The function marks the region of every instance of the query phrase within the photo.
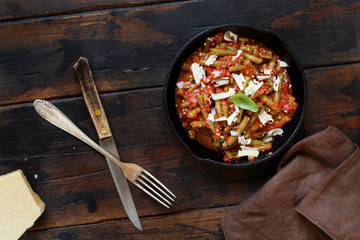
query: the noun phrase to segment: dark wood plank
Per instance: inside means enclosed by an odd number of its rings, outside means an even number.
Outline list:
[[[264,1],[260,0],[239,2],[237,0],[223,1],[208,0],[210,1],[192,1],[133,8],[107,10],[82,14],[43,18],[0,24],[0,74],[1,78],[0,105],[32,101],[37,98],[53,99],[80,95],[81,91],[72,66],[81,55],[88,58],[95,77],[99,82],[98,86],[99,92],[106,92],[159,86],[163,85],[170,64],[177,53],[186,42],[198,33],[214,25],[230,23],[241,23],[271,29],[280,34],[294,50],[304,67],[311,67],[360,61],[360,45],[356,43],[360,37],[359,25],[360,13],[359,4],[347,2],[329,2],[316,4],[311,1]]]
[[[42,16],[50,16],[55,15],[77,13],[81,12],[101,10],[114,8],[118,8],[131,7],[145,5],[156,4],[164,2],[170,2],[175,0],[106,0],[94,0],[90,1],[80,0],[75,1],[69,0],[56,1],[38,0],[34,1],[14,0],[10,1],[4,0],[0,0],[0,21],[7,21],[19,19],[39,17]]]
[[[51,125],[37,115],[30,104],[3,108],[1,115],[1,133],[8,135],[3,138],[9,140],[1,143],[0,174],[17,169],[22,169],[33,187],[46,204],[46,213],[38,220],[34,229],[40,229],[90,223],[125,218],[116,190],[103,157],[99,154],[92,151],[78,140]],[[169,210],[156,203],[141,191],[131,186],[136,205],[140,216],[150,216],[174,212],[187,211],[210,207],[234,205],[254,193],[264,183],[265,178],[252,181],[244,181],[239,179],[238,170],[228,169],[222,169],[195,161],[179,143],[167,124],[162,107],[162,88],[157,88],[146,91],[133,91],[115,94],[102,95],[104,105],[123,161],[138,163],[166,184],[177,196],[176,204]],[[55,105],[61,109],[82,128],[88,129],[89,135],[96,139],[96,132],[93,127],[83,99],[79,98],[56,101]],[[233,197],[241,192],[241,196]],[[11,121],[10,116],[15,119]]]
[[[360,145],[360,68],[360,64],[354,64],[352,65],[306,70],[306,77],[309,81],[308,92],[309,97],[305,120],[305,128],[310,134],[324,129],[326,126],[331,125],[338,127],[358,145]]]
[[[33,229],[42,229],[100,222],[121,219],[127,219],[126,214],[123,209],[114,184],[103,157],[97,154],[86,154],[79,159],[78,155],[64,157],[60,156],[50,156],[43,158],[44,162],[26,161],[3,168],[6,170],[18,168],[23,170],[33,188],[46,204],[46,210],[36,223]],[[139,163],[163,182],[178,196],[172,208],[168,209],[157,203],[144,193],[131,184],[130,188],[140,217],[162,215],[178,212],[233,205],[237,204],[251,195],[265,183],[266,177],[255,180],[238,180],[237,170],[231,169],[221,169],[194,161],[179,145],[178,154],[173,150],[166,158],[157,153],[158,157],[150,154],[146,156],[147,160],[133,161]],[[126,152],[126,153],[150,151],[164,152],[164,146],[150,146],[142,148],[138,147]],[[10,163],[1,161],[0,170]],[[120,148],[120,153],[124,153]]]
[[[27,232],[21,239],[33,240],[38,239],[65,239],[63,240],[80,239],[84,240],[103,239],[105,235],[107,240],[118,239],[164,239],[164,235],[168,239],[225,239],[222,230],[221,218],[233,207],[226,207],[220,208],[209,209],[179,213],[164,216],[148,217],[141,219],[144,230],[145,231],[141,232],[134,228],[128,220],[120,221],[114,221],[94,224],[53,229]]]

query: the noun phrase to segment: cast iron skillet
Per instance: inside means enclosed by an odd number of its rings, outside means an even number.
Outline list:
[[[246,171],[254,168],[256,172],[262,166],[269,166],[269,163],[279,161],[279,155],[291,145],[302,124],[304,117],[307,98],[307,85],[305,77],[298,60],[292,51],[282,38],[277,34],[271,31],[251,26],[234,24],[215,27],[207,30],[197,35],[186,44],[177,55],[171,65],[164,88],[164,103],[166,115],[171,128],[182,143],[195,158],[201,161],[211,163],[223,167],[235,168]],[[260,153],[259,157],[253,162],[245,160],[239,163],[233,164],[223,162],[223,153],[218,152],[208,149],[196,141],[190,139],[187,132],[182,126],[177,114],[175,103],[175,90],[176,84],[181,68],[181,64],[185,61],[187,57],[204,43],[207,37],[212,36],[219,32],[224,32],[228,30],[232,31],[242,37],[248,37],[256,40],[264,44],[276,53],[284,61],[290,66],[287,69],[290,76],[293,93],[298,103],[298,108],[291,121],[283,128],[284,132],[282,136],[276,136],[272,142],[273,147],[271,151],[274,153],[266,157],[265,153]]]

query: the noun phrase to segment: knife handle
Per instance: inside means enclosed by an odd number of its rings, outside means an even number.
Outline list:
[[[98,93],[93,77],[87,58],[80,57],[78,61],[75,63],[74,68],[76,72],[79,79],[85,101],[100,140],[107,138],[112,137],[112,133],[111,133],[109,125],[103,106],[99,97]]]

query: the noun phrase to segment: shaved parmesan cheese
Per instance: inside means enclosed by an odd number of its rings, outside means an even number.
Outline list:
[[[258,149],[254,148],[247,147],[243,146],[241,146],[241,150],[238,151],[238,156],[241,157],[245,156],[254,157],[258,157],[259,153]]]
[[[272,69],[267,68],[267,69],[264,70],[264,74],[269,75],[272,73]]]
[[[225,116],[214,120],[215,121],[226,121],[227,119]]]
[[[214,77],[215,78],[219,77],[221,73],[221,71],[215,70],[212,72],[212,74]]]
[[[204,78],[205,78],[205,73],[202,66],[201,66],[197,63],[193,63],[191,66],[191,68],[196,84],[200,83],[201,79]]]
[[[270,130],[267,134],[267,136],[271,136],[282,135],[283,134],[283,130],[280,128],[275,128],[277,129]]]
[[[236,56],[234,56],[233,55],[232,60],[237,60],[235,59],[239,58],[240,54],[241,56],[242,50],[238,50]]]
[[[277,62],[278,62],[280,67],[288,67],[289,66],[285,61],[277,60]]]
[[[241,145],[246,145],[246,140],[244,136],[239,136],[238,139],[238,143]]]
[[[268,122],[270,122],[268,121],[272,122],[274,121],[272,117],[265,111],[261,111],[261,112],[258,117],[259,117],[260,122],[264,125]]]
[[[238,136],[239,135],[237,131],[231,130],[230,131],[230,135],[233,136]]]
[[[244,90],[244,86],[243,85],[245,82],[246,81],[243,75],[244,74],[237,75],[239,74],[235,74],[233,73],[232,75],[235,81],[239,87],[240,90]]]
[[[230,31],[226,31],[224,35],[224,39],[227,41],[237,42],[238,36],[238,35]]]
[[[216,81],[215,80],[214,86],[217,87],[229,84],[229,80],[225,79],[220,79]]]
[[[184,82],[178,82],[177,85],[177,87],[181,89],[182,88],[184,87]]]
[[[244,91],[245,94],[249,96],[256,92],[263,84],[263,82],[259,82],[255,80],[251,81],[250,81],[248,85]]]
[[[233,123],[231,122],[235,122],[236,118],[237,117],[239,113],[239,109],[237,108],[227,119],[227,124],[230,125]]]
[[[265,80],[271,77],[270,75],[264,75],[262,76],[257,76],[257,79],[260,80]]]
[[[205,64],[208,66],[209,66],[214,63],[217,58],[217,56],[216,55],[212,55],[206,60]]]
[[[214,99],[212,100],[216,100],[228,98],[235,94],[235,90],[232,88],[230,88],[228,92],[225,92],[216,94],[212,94],[211,97]]]
[[[214,117],[216,113],[215,108],[212,108],[209,114],[208,115],[208,119],[212,121],[214,121]]]
[[[273,137],[269,136],[267,136],[262,139],[266,142],[264,143],[268,143],[272,141],[273,139]]]
[[[280,128],[275,128],[277,129],[270,130],[266,135],[263,140],[268,143],[269,142],[273,140],[273,136],[280,135],[284,134],[283,133],[283,130]]]

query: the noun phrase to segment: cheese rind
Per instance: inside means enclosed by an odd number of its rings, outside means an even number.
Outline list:
[[[21,170],[19,170],[0,176],[0,239],[13,240],[19,239],[28,228],[32,227],[34,223],[45,210],[45,204],[40,198],[32,189],[26,178]]]

